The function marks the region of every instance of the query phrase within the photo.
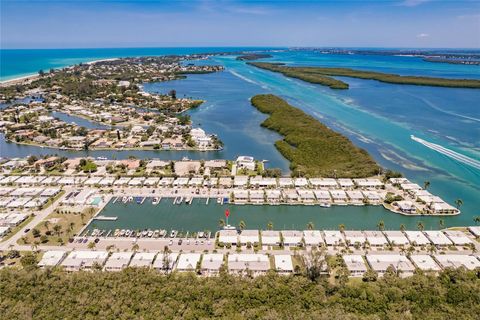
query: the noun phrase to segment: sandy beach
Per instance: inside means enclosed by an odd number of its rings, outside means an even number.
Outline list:
[[[33,81],[39,78],[39,74],[29,74],[31,75],[22,76],[8,80],[0,81],[0,87],[4,87],[13,85],[22,84],[24,83]],[[84,64],[88,64],[88,65],[100,62],[110,61],[114,61],[119,59],[121,58],[109,58],[107,59],[101,59],[87,62]],[[69,66],[64,66],[67,67],[71,67],[71,65]]]

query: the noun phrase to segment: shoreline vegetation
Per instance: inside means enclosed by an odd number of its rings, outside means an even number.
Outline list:
[[[290,167],[293,176],[316,176],[340,178],[344,177],[353,178],[370,177],[378,174],[380,168],[369,154],[364,150],[355,146],[348,138],[332,130],[298,108],[292,106],[282,99],[274,95],[267,94],[253,96],[250,103],[262,113],[270,115],[261,125],[284,136],[283,140],[276,141],[275,146],[284,157],[291,162]]]
[[[436,276],[431,273],[419,273],[407,278],[399,277],[390,266],[383,279],[370,272],[362,279],[348,279],[339,258],[331,257],[331,265],[339,264],[337,275],[333,278],[318,276],[320,272],[316,265],[303,272],[288,276],[282,276],[272,273],[254,278],[226,275],[224,271],[217,277],[197,277],[192,273],[163,275],[158,272],[144,268],[129,268],[120,272],[79,272],[69,273],[59,270],[34,270],[35,255],[31,254],[21,258],[23,270],[8,268],[0,270],[0,309],[5,319],[51,319],[53,315],[60,319],[82,318],[87,319],[131,319],[135,318],[200,319],[214,318],[251,319],[341,319],[477,319],[480,312],[480,283],[478,271],[457,270],[447,269]],[[111,299],[114,291],[116,299]]]
[[[349,89],[349,84],[339,80],[330,77],[337,76],[355,78],[367,80],[375,80],[386,83],[408,85],[431,86],[443,87],[480,89],[480,80],[470,79],[461,79],[439,78],[420,76],[404,76],[393,74],[358,70],[347,68],[306,67],[292,67],[279,63],[253,62],[247,62],[247,64],[263,69],[283,74],[285,76],[295,78],[312,83],[327,86],[333,89]]]
[[[248,61],[260,59],[269,58],[273,57],[272,55],[268,54],[256,53],[252,53],[254,54],[248,54],[242,55],[237,57],[236,60],[244,61]]]

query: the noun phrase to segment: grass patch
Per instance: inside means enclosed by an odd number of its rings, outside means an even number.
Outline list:
[[[31,245],[35,244],[40,245],[62,245],[67,243],[69,239],[75,235],[94,215],[98,211],[92,207],[91,208],[87,208],[81,213],[74,213],[65,211],[61,209],[53,212],[44,220],[17,241],[22,245]]]
[[[380,168],[366,151],[357,147],[346,137],[330,129],[311,116],[292,106],[282,99],[274,95],[268,94],[254,96],[251,100],[253,106],[263,113],[271,115],[260,125],[277,132],[284,136],[283,140],[276,141],[275,145],[282,155],[291,162],[290,167],[294,176],[348,177],[353,178],[375,176]]]
[[[276,63],[254,62],[249,62],[248,64],[271,71],[281,73],[286,76],[296,78],[308,82],[327,86],[333,89],[348,89],[349,85],[342,81],[329,77],[332,76],[338,76],[372,80],[376,80],[381,82],[397,84],[431,86],[462,88],[480,88],[480,80],[470,79],[457,79],[417,76],[404,76],[393,74],[358,70],[347,68],[304,67],[291,67]]]

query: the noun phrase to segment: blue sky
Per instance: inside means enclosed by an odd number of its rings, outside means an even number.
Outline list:
[[[350,46],[373,47],[435,47],[480,48],[480,0],[400,0],[274,1],[210,1],[206,0],[134,1],[96,1],[86,0],[40,1],[0,0],[0,43],[2,48],[61,48],[106,47],[185,46]]]

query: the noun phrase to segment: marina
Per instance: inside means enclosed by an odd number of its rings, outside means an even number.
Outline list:
[[[316,228],[329,229],[338,229],[340,224],[344,224],[348,228],[357,230],[368,229],[375,229],[379,220],[385,221],[385,228],[391,230],[399,230],[401,223],[411,229],[416,229],[418,221],[422,221],[426,229],[437,229],[440,217],[430,217],[426,216],[406,218],[400,215],[393,214],[381,206],[333,206],[327,209],[321,205],[264,205],[260,206],[251,204],[237,205],[227,203],[223,204],[211,201],[207,204],[205,198],[192,198],[191,203],[179,202],[178,198],[167,198],[155,205],[151,198],[147,200],[141,205],[133,202],[118,202],[110,201],[99,214],[104,217],[115,217],[115,220],[92,220],[84,230],[91,233],[94,229],[105,230],[105,235],[108,231],[123,230],[131,230],[130,235],[132,231],[145,230],[153,231],[158,230],[176,231],[176,233],[197,232],[207,230],[213,232],[222,228],[219,224],[219,220],[225,219],[224,213],[227,209],[231,212],[229,223],[233,226],[237,226],[242,220],[249,229],[265,229],[271,221],[275,229],[283,229],[287,230],[304,229],[311,221]],[[353,221],[350,225],[345,221]]]

